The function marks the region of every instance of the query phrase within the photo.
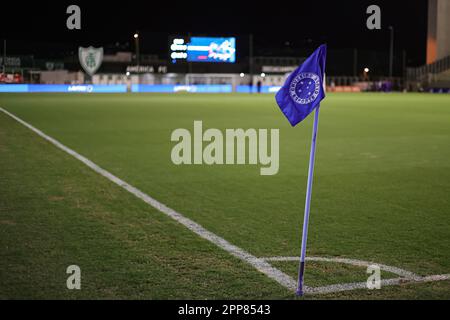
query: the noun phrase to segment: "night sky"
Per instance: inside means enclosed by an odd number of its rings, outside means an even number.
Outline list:
[[[413,0],[367,1],[363,0],[329,1],[320,0],[308,1],[199,1],[92,1],[62,1],[44,2],[1,1],[0,38],[9,40],[8,52],[18,54],[33,54],[37,56],[55,56],[67,53],[80,45],[104,46],[105,50],[126,49],[133,50],[133,42],[132,35],[138,30],[140,35],[142,53],[157,54],[163,58],[167,58],[169,35],[184,34],[218,36],[237,36],[243,53],[247,53],[248,35],[253,34],[255,55],[290,56],[298,55],[317,46],[321,43],[327,43],[331,49],[349,49],[356,48],[362,51],[387,51],[389,47],[389,25],[395,27],[395,46],[396,56],[405,51],[408,58],[407,65],[419,65],[425,62],[427,14],[427,0]],[[70,31],[66,29],[66,7],[71,4],[79,4],[82,12],[82,31]],[[367,30],[366,25],[366,7],[371,4],[376,4],[381,7],[382,19],[382,30]]]

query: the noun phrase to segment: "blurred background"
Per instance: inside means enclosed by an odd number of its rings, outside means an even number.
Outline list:
[[[328,90],[349,92],[370,91],[415,91],[448,92],[450,87],[450,5],[448,0],[383,1],[353,1],[343,3],[332,1],[305,1],[272,3],[254,2],[187,3],[183,2],[136,2],[116,3],[96,1],[75,3],[80,8],[81,29],[68,30],[66,23],[70,15],[65,11],[72,3],[67,1],[30,3],[7,2],[2,4],[0,72],[0,83],[7,84],[123,85],[129,91],[173,92],[177,91],[236,92],[276,92],[290,72],[321,43],[328,43],[327,82]],[[100,67],[93,76],[85,73],[79,61],[79,47],[103,48],[103,57]],[[370,15],[365,11],[373,3],[381,8],[381,29],[369,30],[365,24]],[[12,89],[4,87],[3,92]]]

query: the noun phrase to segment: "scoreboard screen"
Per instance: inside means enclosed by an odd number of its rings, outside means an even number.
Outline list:
[[[188,44],[187,59],[190,62],[221,62],[234,63],[236,59],[236,42],[234,37],[230,38],[223,38],[201,37],[192,37],[189,46]]]
[[[233,37],[191,37],[188,43],[186,39],[178,37],[178,38],[173,39],[170,49],[172,62],[175,63],[180,60],[184,60],[190,62],[228,63],[236,63],[236,39]]]

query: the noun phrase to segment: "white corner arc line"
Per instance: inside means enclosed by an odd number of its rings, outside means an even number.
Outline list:
[[[331,262],[340,263],[363,267],[367,267],[371,265],[376,265],[380,267],[380,269],[400,276],[401,277],[381,280],[381,286],[391,286],[412,283],[421,283],[441,281],[450,280],[450,274],[431,275],[427,276],[421,276],[409,271],[395,267],[368,261],[344,258],[322,257],[316,257],[312,256],[305,259],[308,261]],[[359,289],[367,289],[367,282],[355,282],[353,283],[346,283],[330,285],[318,287],[305,287],[305,293],[310,294],[323,294],[334,293]],[[293,261],[298,262],[300,257],[288,257],[278,256],[276,257],[266,257],[260,258],[267,262],[273,261],[284,262]]]
[[[310,287],[306,288],[305,292],[309,294],[325,294],[334,293],[359,289],[367,289],[367,282],[357,282],[355,283],[337,284],[333,285],[318,287]],[[444,274],[440,275],[434,275],[416,278],[397,278],[381,280],[381,286],[391,286],[403,284],[432,282],[439,281],[450,280],[450,274]]]
[[[362,267],[367,267],[371,265],[377,265],[381,270],[389,272],[400,276],[405,278],[412,279],[418,279],[422,277],[412,272],[399,268],[395,267],[368,261],[353,259],[333,257],[318,257],[312,256],[310,257],[306,257],[306,261],[325,262],[330,262],[347,264]],[[266,261],[299,261],[299,257],[266,257],[264,258],[260,258]]]
[[[131,193],[151,206],[184,226],[193,232],[243,261],[249,264],[270,278],[276,281],[281,285],[290,290],[295,290],[296,286],[296,282],[293,278],[272,266],[267,262],[230,243],[223,238],[207,230],[199,224],[163,204],[131,185],[102,168],[87,158],[74,151],[30,124],[4,109],[0,107],[0,111],[4,113],[40,136],[61,150],[72,156],[83,163],[94,171]]]

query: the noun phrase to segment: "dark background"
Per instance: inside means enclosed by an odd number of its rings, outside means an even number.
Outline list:
[[[395,74],[402,74],[404,65],[417,66],[425,63],[427,15],[427,0],[375,0],[371,1],[359,0],[333,1],[318,0],[312,1],[203,1],[92,1],[61,1],[43,2],[4,1],[0,6],[0,39],[8,39],[8,54],[32,54],[38,57],[55,58],[76,52],[78,46],[104,46],[106,53],[122,50],[134,50],[133,34],[138,30],[140,35],[140,49],[142,54],[158,54],[163,60],[168,58],[168,35],[186,34],[216,36],[237,36],[238,62],[248,56],[248,34],[253,34],[254,56],[304,56],[321,43],[327,43],[336,65],[343,61],[350,66],[354,48],[358,48],[359,64],[377,64],[379,73],[385,73],[389,47],[389,25],[395,26]],[[367,30],[366,25],[366,7],[374,3],[381,7],[382,30]],[[81,19],[82,31],[68,30],[66,26],[66,9],[71,3],[81,6]]]

